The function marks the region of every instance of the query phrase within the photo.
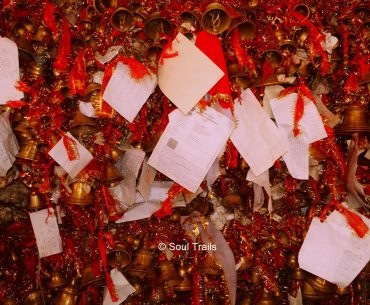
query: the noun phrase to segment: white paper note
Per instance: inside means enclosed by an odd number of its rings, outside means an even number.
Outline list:
[[[288,143],[288,151],[282,156],[292,177],[299,179],[307,180],[309,176],[309,144],[326,137],[327,135],[321,118],[316,107],[313,102],[305,98],[304,109],[304,113],[299,123],[301,134],[296,137],[293,133],[294,121],[294,112],[297,100],[297,93],[293,93],[282,98],[272,99],[270,103],[275,119],[282,134],[286,136]]]
[[[117,56],[122,47],[123,46],[113,46],[109,48],[108,48],[107,52],[103,55],[97,52],[95,54],[96,59],[102,64],[104,64],[108,62],[114,58],[116,56]]]
[[[107,85],[103,95],[103,99],[121,115],[130,122],[133,122],[138,113],[149,97],[154,91],[157,84],[157,79],[155,75],[151,73],[138,80],[132,78],[131,75],[130,68],[120,62],[117,65],[116,69]]]
[[[6,176],[7,172],[12,166],[14,162],[19,151],[19,149],[15,135],[14,135],[10,125],[9,118],[10,111],[4,111],[0,116],[0,176]]]
[[[65,134],[72,139],[76,144],[76,148],[78,151],[79,157],[73,161],[69,159],[67,151],[63,142],[63,138],[50,150],[48,154],[67,172],[73,180],[87,164],[93,159],[93,155],[82,145],[69,133]]]
[[[256,177],[251,169],[247,172],[247,176],[246,180],[254,182],[254,205],[253,209],[256,211],[262,208],[261,203],[263,203],[264,198],[262,188],[263,187],[268,195],[269,196],[268,207],[268,211],[271,212],[273,208],[272,205],[271,190],[269,178],[269,172],[268,170],[257,176]],[[258,194],[258,192],[261,192],[262,194]],[[259,197],[258,195],[260,195],[260,199]]]
[[[314,217],[299,253],[298,259],[300,268],[309,272],[341,287],[345,287],[349,285],[367,264],[370,259],[370,236],[368,233],[364,238],[360,238],[350,227],[344,216],[336,211],[333,211],[322,224],[319,218]],[[370,228],[370,220],[363,216],[361,217]]]
[[[16,43],[9,39],[4,37],[0,37],[0,104],[6,104],[8,101],[17,100],[24,98],[24,93],[15,88],[20,78],[19,64],[18,53],[18,49]]]
[[[273,118],[273,116],[270,104],[270,100],[271,100],[278,97],[281,91],[284,90],[284,87],[280,85],[272,85],[268,86],[265,86],[263,100],[263,108],[268,115],[272,118]]]
[[[317,109],[321,115],[323,115],[326,120],[326,125],[330,127],[330,128],[334,128],[340,121],[340,118],[338,117],[329,110],[322,101],[322,96],[320,95],[315,95],[317,94],[313,95],[317,104]]]
[[[111,298],[110,294],[107,288],[105,288],[103,301],[103,305],[110,305],[119,304],[123,302],[130,295],[136,291],[136,289],[132,286],[118,269],[115,268],[110,271],[110,275],[112,279],[118,299],[116,302],[113,302]]]
[[[146,202],[149,198],[151,190],[151,186],[154,181],[157,171],[147,163],[148,159],[147,156],[143,161],[141,173],[139,180],[139,182],[137,188],[140,193]]]
[[[128,222],[151,217],[151,215],[157,211],[161,208],[161,203],[159,202],[153,202],[149,201],[147,202],[137,203],[125,212],[121,218],[116,221],[116,223],[119,223]]]
[[[241,155],[248,164],[255,175],[258,176],[270,168],[279,157],[287,151],[287,143],[285,138],[279,131],[277,127],[263,109],[251,90],[247,89],[241,95],[241,103],[236,99],[234,106],[235,119],[237,120],[237,125],[231,135],[231,140]]]
[[[225,73],[201,51],[183,35],[180,32],[172,42],[172,48],[167,51],[170,55],[178,52],[177,56],[167,58],[163,58],[163,64],[160,63],[158,69],[158,84],[163,93],[183,112],[187,114],[198,102],[221,78]]]
[[[29,214],[35,236],[40,258],[46,257],[52,255],[63,252],[62,242],[57,223],[57,219],[52,209],[50,209],[51,214],[48,217],[48,209],[45,209],[35,212]]]
[[[98,117],[96,115],[95,109],[92,104],[91,102],[87,102],[79,101],[79,109],[82,114],[88,117],[94,118]]]
[[[190,112],[187,116],[178,110],[173,111],[169,119],[169,123],[158,142],[148,162],[152,166],[165,175],[191,192],[196,192],[211,166],[228,139],[234,126],[234,122],[212,108],[208,108],[201,113],[197,109]]]

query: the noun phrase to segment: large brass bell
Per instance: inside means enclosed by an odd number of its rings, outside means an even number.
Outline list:
[[[167,20],[163,18],[159,12],[157,12],[150,15],[148,20],[145,25],[144,30],[145,34],[150,38],[155,41],[157,41],[162,37],[159,37],[163,34],[166,35],[170,35],[172,32],[172,24]]]
[[[127,273],[131,275],[131,276],[135,276],[142,279],[147,278],[154,278],[155,276],[155,272],[152,263],[153,258],[152,254],[149,250],[145,249],[140,249],[135,255],[133,262],[130,265],[128,269]]]
[[[179,18],[180,20],[179,32],[180,32],[185,35],[189,33],[198,29],[200,24],[198,16],[196,12],[189,11],[185,11],[181,13]]]
[[[89,185],[81,181],[77,181],[71,184],[72,193],[68,196],[67,200],[66,200],[68,204],[83,206],[92,205],[95,203],[93,193]]]
[[[258,301],[257,301],[256,305],[276,305],[278,304],[278,300],[273,296],[268,293],[269,292],[264,291],[262,295]]]
[[[23,146],[18,154],[17,154],[15,163],[20,164],[29,164],[33,162],[38,160],[38,153],[39,155],[38,148],[38,144],[35,140],[30,140]]]
[[[113,27],[119,31],[123,32],[126,31],[132,27],[135,21],[135,19],[133,13],[129,10],[125,8],[121,7],[117,9],[117,10],[113,12],[111,19],[111,23]]]
[[[232,35],[233,30],[237,29],[239,32],[239,36],[241,41],[248,40],[253,40],[255,36],[256,29],[255,24],[249,21],[242,21],[239,19],[235,19],[231,24],[226,35],[227,37],[231,37],[229,36]]]
[[[108,163],[105,168],[105,184],[109,187],[113,187],[118,185],[123,179],[123,177],[119,171],[114,164],[110,163]]]
[[[190,275],[188,273],[188,269],[185,265],[183,258],[181,261],[180,259],[180,265],[178,269],[178,272],[180,276],[182,279],[179,283],[174,286],[174,290],[177,291],[191,291],[192,289],[192,279]]]
[[[223,5],[219,3],[215,2],[208,5],[201,19],[201,24],[204,30],[210,33],[215,35],[223,33],[230,26],[231,22],[231,17],[228,13]]]
[[[75,283],[75,280],[72,280],[71,284],[61,290],[61,291],[54,300],[53,304],[56,305],[73,305],[77,304],[77,301],[79,294],[78,290]]]
[[[159,264],[158,268],[160,273],[159,277],[158,282],[163,284],[167,286],[168,287],[173,287],[179,284],[182,280],[181,276],[179,274],[176,270],[174,265],[172,261],[166,260],[162,260]]]
[[[318,290],[314,288],[306,281],[304,281],[303,284],[302,291],[302,295],[304,300],[315,301],[322,300],[327,298],[327,295]]]
[[[320,277],[312,275],[309,275],[306,280],[314,289],[321,291],[321,292],[330,294],[335,292],[335,285]]]
[[[343,122],[337,129],[335,133],[345,135],[351,135],[356,132],[365,133],[370,133],[370,126],[368,117],[368,113],[367,108],[361,105],[352,104],[347,107],[344,117]]]
[[[129,252],[123,244],[119,243],[117,245],[116,243],[116,248],[111,251],[107,255],[107,261],[110,266],[114,268],[120,268],[118,269],[124,268],[130,264],[131,260],[131,256]]]
[[[30,210],[35,211],[40,210],[46,207],[46,202],[42,196],[42,195],[35,192],[31,192],[30,197],[29,204],[27,208]]]
[[[42,292],[40,291],[35,291],[28,294],[28,295],[25,300],[25,305],[44,305],[44,301],[43,299]]]
[[[89,264],[90,265],[85,266],[82,272],[81,280],[80,284],[81,288],[85,287],[89,285],[94,284],[95,287],[100,287],[104,285],[104,277],[102,272],[101,271],[93,270],[93,266]]]
[[[60,271],[54,270],[49,275],[47,281],[46,280],[45,286],[49,288],[55,288],[67,285],[68,283],[68,282],[64,276]]]

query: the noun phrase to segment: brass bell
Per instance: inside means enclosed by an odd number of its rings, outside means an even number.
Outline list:
[[[344,118],[342,123],[336,130],[336,134],[347,135],[351,135],[356,132],[363,133],[370,133],[370,126],[368,117],[368,113],[367,108],[361,105],[352,104],[348,106],[348,107],[345,113]]]
[[[164,284],[168,287],[173,287],[179,284],[182,280],[181,276],[179,274],[176,270],[174,265],[172,261],[165,259],[160,262],[158,267],[160,273],[159,277],[158,282]]]
[[[155,272],[152,263],[153,258],[152,253],[148,250],[143,248],[138,251],[135,255],[133,262],[129,265],[127,272],[129,274],[132,276],[135,276],[142,279],[146,278],[150,279],[155,277]]]
[[[135,19],[133,13],[129,10],[125,8],[121,7],[114,11],[111,17],[111,23],[113,27],[119,31],[123,32],[128,30],[129,29],[134,25]]]
[[[261,281],[261,275],[258,269],[259,268],[253,268],[250,273],[250,279],[251,283],[255,284],[259,284]]]
[[[5,298],[7,299],[4,299],[2,304],[5,305],[18,305],[18,303],[15,299],[9,298]]]
[[[178,269],[178,272],[180,276],[182,279],[179,283],[174,286],[174,290],[177,291],[191,291],[192,289],[192,279],[188,273],[187,270],[188,268],[185,266],[184,261],[182,258],[180,261],[180,265]]]
[[[81,288],[85,287],[89,285],[94,284],[95,287],[100,287],[104,285],[104,277],[102,272],[101,271],[93,270],[93,266],[89,264],[90,265],[85,266],[83,270],[82,271],[81,280],[80,284]]]
[[[346,295],[350,294],[350,291],[349,286],[343,287],[338,287],[337,285],[335,292],[338,295],[343,296],[341,295]]]
[[[235,83],[236,84],[243,90],[247,89],[248,88],[250,83],[249,80],[248,75],[241,69],[240,68],[238,64],[231,64],[227,66],[229,77],[231,83]]]
[[[288,39],[284,39],[286,40],[282,40],[279,44],[280,48],[281,51],[285,51],[286,50],[290,52],[295,52],[297,48],[295,44],[292,40]]]
[[[256,305],[274,305],[278,304],[278,300],[273,296],[268,293],[268,292],[264,290],[262,295],[258,301],[257,301]]]
[[[302,28],[294,32],[293,39],[298,45],[303,46],[305,42],[309,35],[308,29],[306,27],[302,27]]]
[[[38,153],[39,155],[38,148],[38,144],[35,140],[30,140],[23,146],[18,154],[17,154],[15,163],[20,164],[29,164],[33,162],[38,160]]]
[[[139,5],[137,7],[133,6],[131,9],[133,13],[135,21],[135,23],[144,24],[147,19],[149,15],[147,11]]]
[[[44,301],[43,299],[42,292],[40,291],[35,291],[28,294],[28,295],[25,300],[25,305],[44,305]]]
[[[124,245],[120,243],[118,243],[117,245],[116,243],[116,248],[111,251],[107,254],[107,261],[109,265],[113,268],[120,268],[118,269],[124,268],[130,264],[131,260],[131,256],[130,254]]]
[[[232,36],[232,32],[235,28],[239,31],[239,36],[241,41],[248,40],[253,40],[255,36],[256,29],[255,24],[249,21],[242,21],[239,19],[235,19],[231,24],[227,32],[226,37],[230,37],[231,34]]]
[[[240,263],[241,263],[238,269],[238,271],[242,271],[247,269],[253,266],[254,265],[254,261],[253,256],[243,255],[245,256],[240,257],[239,262]]]
[[[105,11],[111,8],[117,7],[118,3],[117,4],[117,0],[94,0],[93,2],[93,6],[95,9],[97,13],[101,15],[105,13]]]
[[[60,271],[55,270],[53,271],[52,271],[48,278],[48,279],[45,284],[46,287],[51,288],[55,288],[67,285],[68,283],[68,282],[64,276]]]
[[[61,291],[54,300],[53,304],[56,305],[73,305],[77,304],[77,300],[79,295],[79,292],[76,286],[75,281],[76,280],[72,280],[72,282],[66,287],[61,290]]]
[[[15,168],[13,165],[7,172],[6,176],[0,177],[0,188],[4,188],[11,183],[14,179],[16,172]]]
[[[154,62],[158,61],[162,52],[163,48],[161,44],[154,44],[150,46],[149,47],[147,50],[147,57],[150,61]]]
[[[208,5],[201,19],[201,24],[204,30],[210,33],[215,35],[223,33],[224,31],[228,29],[231,23],[231,17],[228,13],[223,5],[219,3],[215,2]]]
[[[113,163],[108,163],[105,168],[105,183],[108,187],[112,187],[116,186],[123,180],[123,176],[122,175]]]
[[[145,34],[150,38],[155,41],[157,41],[161,38],[160,35],[162,34],[166,35],[170,35],[172,32],[172,24],[167,20],[163,18],[159,12],[157,12],[150,15],[148,20],[145,25],[144,30]]]
[[[185,35],[186,34],[193,31],[197,30],[199,27],[200,22],[199,21],[198,15],[196,12],[188,11],[183,11],[180,15],[179,17],[180,21],[179,32],[180,32]]]
[[[301,3],[301,4],[296,5],[294,9],[294,11],[302,15],[307,18],[310,16],[310,8],[306,5]]]
[[[87,102],[91,102],[92,105],[95,110],[98,116],[102,108],[102,102],[101,89],[101,85],[97,83],[92,82],[91,84],[90,82],[85,91],[85,93],[84,100]]]
[[[37,30],[37,31],[32,38],[32,40],[38,42],[48,44],[51,42],[52,38],[52,34],[50,30],[46,27],[41,25]]]
[[[241,305],[253,305],[254,301],[253,303],[253,298],[251,296],[247,296],[243,298],[240,304]]]
[[[97,12],[94,6],[92,5],[88,5],[86,8],[86,12],[87,16],[89,16],[91,18],[96,16],[97,14]]]
[[[121,157],[124,153],[125,152],[117,147],[113,147],[112,149],[111,147],[110,153],[111,154],[109,154],[112,161],[114,162],[120,159]]]
[[[91,190],[89,185],[85,183],[80,181],[75,182],[71,184],[72,193],[68,196],[67,200],[66,200],[68,204],[83,206],[92,205],[95,203],[93,193]]]
[[[318,290],[314,288],[306,281],[304,281],[303,284],[302,291],[302,295],[304,300],[315,301],[317,301],[322,300],[327,298],[327,295]]]
[[[286,264],[287,266],[293,269],[293,268],[297,268],[299,267],[298,260],[298,256],[296,252],[292,252],[294,253],[290,253],[288,256]]]
[[[313,288],[320,291],[324,293],[334,293],[335,291],[335,285],[322,278],[313,275],[309,275],[306,280]]]
[[[216,263],[216,258],[207,254],[208,255],[205,255],[201,261],[198,266],[200,270],[202,270],[204,273],[212,275],[221,275],[223,274],[223,270],[221,266],[220,265]]]
[[[74,114],[71,125],[71,132],[74,128],[78,127],[83,126],[96,126],[96,124],[95,120],[82,114],[80,110],[77,110]]]
[[[283,61],[283,57],[281,53],[277,50],[268,50],[264,52],[263,52],[261,56],[261,60],[262,62],[269,61],[271,67],[275,69],[279,68],[281,65]]]
[[[46,202],[42,197],[42,195],[31,191],[29,204],[27,208],[30,210],[37,211],[42,209],[46,207]]]

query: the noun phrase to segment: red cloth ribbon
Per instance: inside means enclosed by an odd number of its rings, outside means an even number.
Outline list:
[[[74,63],[69,76],[70,91],[72,95],[76,95],[77,94],[81,96],[84,96],[85,91],[86,87],[86,71],[85,56],[88,49],[84,49],[79,52],[79,53],[76,58],[75,57]]]
[[[53,64],[53,68],[55,69],[63,72],[67,70],[68,66],[68,57],[70,54],[72,50],[71,45],[71,36],[69,27],[68,22],[64,17],[63,20],[63,28],[56,58]]]
[[[52,4],[48,1],[46,1],[46,4],[44,9],[42,18],[45,24],[52,32],[55,37],[58,33],[58,30],[57,25],[55,21],[55,15],[54,17],[55,8],[53,4]]]
[[[65,149],[66,149],[69,160],[71,161],[79,159],[79,154],[76,141],[66,135],[63,135],[63,142]]]
[[[236,58],[238,62],[239,66],[244,68],[249,67],[252,71],[256,71],[255,65],[252,59],[249,55],[247,51],[241,46],[240,33],[238,28],[235,28],[232,32],[232,37],[231,44],[234,50]]]
[[[174,183],[170,188],[168,192],[168,196],[162,203],[162,207],[156,212],[154,214],[156,217],[161,218],[171,215],[173,212],[171,201],[181,193],[183,193],[190,192],[180,185],[176,183]]]

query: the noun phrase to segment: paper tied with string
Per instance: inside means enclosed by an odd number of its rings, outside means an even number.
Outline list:
[[[314,103],[304,96],[304,110],[303,115],[299,122],[300,135],[294,136],[294,113],[297,102],[298,93],[292,93],[284,97],[272,99],[270,103],[272,111],[280,132],[286,137],[288,145],[288,151],[283,156],[289,172],[294,178],[298,179],[307,180],[309,177],[309,144],[310,144],[326,137],[327,136],[322,119]]]
[[[127,299],[127,297],[136,291],[136,290],[127,280],[124,276],[118,269],[115,268],[110,271],[110,276],[111,276],[118,299],[116,302],[112,301],[110,294],[107,288],[105,288],[103,300],[103,305],[109,305],[120,304]]]
[[[347,287],[356,277],[370,260],[370,236],[368,233],[365,237],[361,238],[355,233],[349,225],[345,217],[339,211],[333,211],[323,223],[318,217],[313,218],[310,226],[299,253],[298,260],[300,268],[309,272],[341,287]],[[367,225],[370,226],[370,220],[363,216],[358,214]]]
[[[12,166],[14,162],[19,151],[19,148],[17,142],[10,125],[9,119],[10,111],[5,111],[0,116],[0,176],[6,176],[7,172]]]
[[[76,177],[83,169],[93,158],[93,155],[69,133],[66,133],[48,153],[69,175],[72,179]]]
[[[183,113],[187,114],[199,101],[222,77],[225,73],[198,48],[182,34],[178,33],[176,37],[168,47],[164,50],[164,54],[158,68],[158,84],[161,90],[168,99],[178,107]]]
[[[9,101],[18,100],[24,98],[24,93],[16,88],[18,82],[20,78],[19,62],[18,55],[18,48],[15,42],[9,39],[4,37],[0,37],[0,104],[5,104]]]
[[[28,214],[30,215],[31,222],[35,236],[39,254],[40,259],[41,258],[53,255],[59,253],[63,252],[62,241],[59,230],[57,222],[57,218],[55,214],[53,209],[44,209],[39,211]]]

